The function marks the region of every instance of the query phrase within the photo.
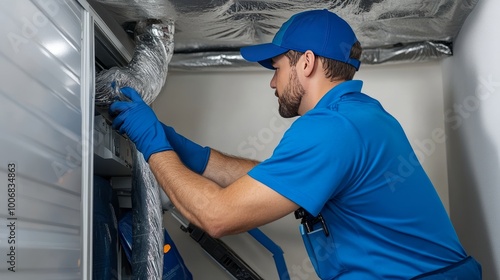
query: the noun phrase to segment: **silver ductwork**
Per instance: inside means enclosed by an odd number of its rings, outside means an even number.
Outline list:
[[[107,113],[108,106],[115,100],[125,100],[119,89],[126,86],[135,88],[147,104],[151,104],[159,94],[165,82],[167,76],[168,66],[173,54],[174,21],[170,20],[147,19],[138,21],[134,29],[134,40],[136,44],[133,56],[128,65],[121,67],[113,67],[109,69],[105,69],[96,74],[95,95],[95,101],[96,109],[107,118],[112,119]],[[163,274],[163,233],[162,206],[160,198],[160,189],[156,180],[142,154],[131,143],[131,149],[134,155],[132,190],[132,214],[133,218],[132,229],[132,249],[131,260],[133,279],[161,279]]]
[[[115,100],[124,98],[118,90],[122,87],[128,86],[137,90],[147,104],[151,104],[155,100],[164,84],[167,76],[168,66],[174,51],[174,22],[171,20],[155,20],[149,19],[137,21],[134,31],[134,40],[136,45],[132,60],[125,67],[114,67],[103,70],[96,74],[96,89],[95,104],[99,107],[107,107]]]
[[[452,55],[453,42],[465,20],[479,0],[334,0],[330,1],[318,0],[276,0],[272,1],[256,0],[241,1],[235,0],[217,0],[213,1],[191,0],[152,0],[141,2],[133,0],[91,0],[105,7],[118,23],[124,25],[146,18],[168,19],[175,20],[176,32],[175,53],[170,64],[173,69],[244,67],[255,64],[246,63],[239,55],[239,48],[248,45],[270,42],[282,23],[295,13],[311,9],[327,9],[338,14],[351,24],[364,49],[361,61],[366,64],[376,64],[392,62],[433,60]]]
[[[367,64],[398,63],[412,61],[428,61],[452,55],[451,45],[445,43],[425,41],[417,43],[409,44],[405,46],[399,46],[380,48],[365,49],[362,54],[361,58],[361,62]],[[178,71],[190,71],[194,69],[202,71],[207,70],[231,68],[242,69],[246,69],[249,67],[262,68],[260,65],[244,60],[238,51],[230,52],[210,52],[180,53],[174,55],[170,63],[170,69]]]

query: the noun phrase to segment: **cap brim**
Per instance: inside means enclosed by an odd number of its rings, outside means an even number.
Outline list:
[[[282,54],[288,51],[290,49],[283,48],[279,46],[275,45],[271,43],[265,43],[267,44],[254,45],[240,48],[240,52],[243,58],[248,61],[253,62],[257,62],[266,68],[274,70],[275,69],[272,65],[272,58]]]

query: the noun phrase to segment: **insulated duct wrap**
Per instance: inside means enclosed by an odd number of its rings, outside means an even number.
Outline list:
[[[115,67],[99,72],[96,76],[96,92],[95,101],[96,109],[109,119],[107,112],[108,107],[113,101],[127,99],[120,93],[119,89],[126,86],[136,89],[146,103],[151,104],[159,94],[165,82],[169,63],[172,57],[174,49],[173,45],[174,23],[170,20],[148,20],[140,20],[135,26],[134,35],[136,45],[133,57],[128,65],[123,67]],[[160,198],[160,189],[156,180],[142,154],[131,143],[133,152],[132,205],[132,253],[131,260],[133,279],[139,280],[148,279],[162,279],[163,261],[163,229],[162,202]]]
[[[131,197],[132,201],[132,253],[131,262],[133,277],[134,280],[154,279],[162,279],[163,271],[163,247],[164,243],[163,232],[163,223],[162,210],[160,196],[160,189],[156,180],[142,154],[134,148],[134,159]]]
[[[122,87],[128,86],[136,89],[146,103],[150,104],[155,100],[164,84],[167,76],[168,66],[173,54],[174,48],[174,43],[173,39],[174,31],[174,22],[171,20],[162,21],[154,20],[141,20],[135,25],[134,38],[136,45],[133,57],[129,64],[124,67],[115,67],[99,72],[96,76],[96,89],[95,104],[100,107],[107,107],[114,101],[118,99],[123,100],[124,98],[118,90]]]
[[[399,63],[411,61],[415,62],[420,61],[428,61],[452,55],[451,46],[445,43],[433,42],[421,42],[397,47],[365,49],[360,59],[362,63],[368,64]],[[182,53],[174,55],[170,63],[170,69],[180,71],[189,71],[195,69],[200,71],[229,68],[235,68],[246,69],[249,67],[263,68],[260,65],[246,61],[238,51],[220,53],[214,52],[203,52],[186,54]]]
[[[137,21],[143,18],[170,18],[175,20],[176,28],[176,37],[174,61],[169,65],[174,69],[191,69],[236,67],[254,65],[243,60],[239,54],[239,48],[243,46],[270,42],[282,23],[295,13],[313,9],[327,9],[338,14],[352,26],[363,47],[364,53],[361,60],[365,64],[377,64],[391,62],[405,62],[434,60],[452,55],[453,42],[459,32],[462,25],[479,0],[328,0],[254,0],[250,1],[240,0],[193,1],[177,0],[152,0],[141,2],[133,0],[90,0],[106,8],[119,24],[124,24]]]

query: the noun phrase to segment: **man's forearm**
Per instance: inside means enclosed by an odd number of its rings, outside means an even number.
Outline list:
[[[174,151],[167,151],[153,154],[148,162],[155,177],[171,201],[184,217],[197,226],[203,229],[210,235],[216,237],[224,235],[243,232],[264,223],[255,218],[255,214],[257,210],[261,210],[266,207],[255,206],[255,197],[250,196],[250,193],[255,193],[255,189],[243,187],[240,185],[235,186],[231,191],[229,188],[223,188],[211,179],[204,177],[194,172],[185,166]],[[272,216],[260,215],[258,217],[269,217],[274,218]],[[236,210],[235,205],[241,205]],[[237,170],[245,170],[241,167]],[[239,184],[245,184],[244,181]],[[271,205],[266,202],[265,205]],[[242,167],[247,165],[241,164]],[[247,210],[249,206],[251,210]]]
[[[212,181],[195,173],[182,164],[177,155],[172,151],[153,154],[148,162],[152,171],[160,185],[180,213],[191,222],[207,231],[212,224],[212,216],[221,216],[224,210],[219,208],[225,205],[217,201],[220,197],[219,193],[222,188]]]
[[[215,182],[220,186],[225,187],[232,183],[244,175],[256,165],[259,163],[258,161],[236,157],[224,154],[213,149],[212,148],[211,152],[207,167],[202,175],[207,178]]]

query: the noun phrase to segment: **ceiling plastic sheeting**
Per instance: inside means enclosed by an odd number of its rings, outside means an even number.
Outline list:
[[[244,61],[239,54],[239,48],[246,45],[270,42],[282,23],[295,13],[312,9],[327,9],[336,13],[350,23],[363,47],[362,63],[375,64],[395,61],[425,61],[451,55],[453,42],[466,18],[479,0],[347,0],[343,1],[297,0],[277,1],[199,0],[150,0],[146,1],[126,0],[92,0],[99,3],[110,12],[118,23],[125,27],[128,23],[150,18],[164,20],[171,19],[175,21],[175,52],[171,62],[173,68],[182,69],[210,67],[230,67],[252,65]]]

